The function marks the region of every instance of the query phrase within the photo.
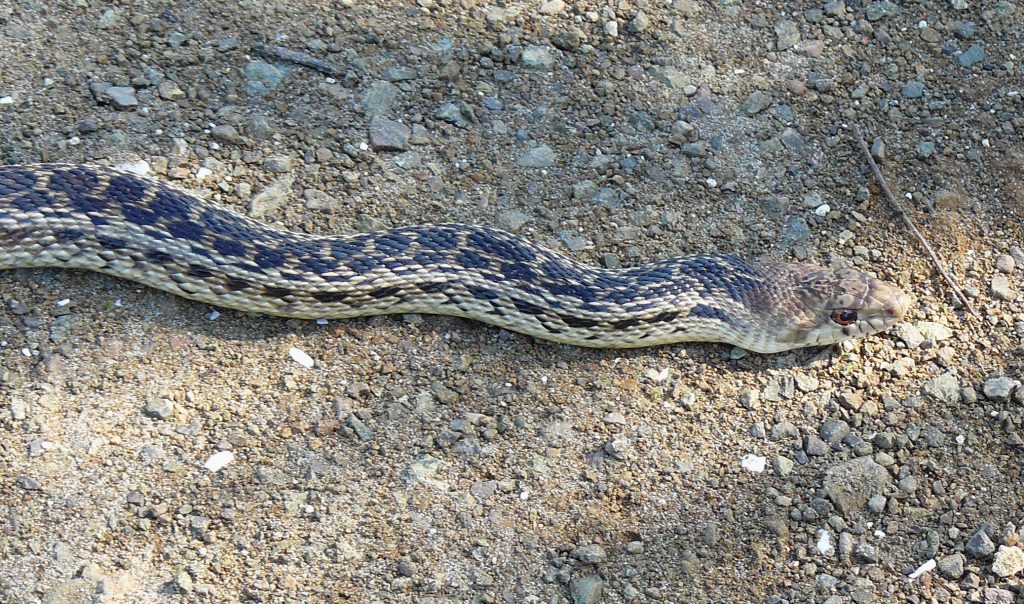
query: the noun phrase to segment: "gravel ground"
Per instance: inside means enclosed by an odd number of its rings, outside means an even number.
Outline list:
[[[407,316],[317,324],[223,312],[96,274],[23,270],[0,273],[0,599],[6,602],[706,602],[1024,602],[1022,415],[1022,269],[1024,6],[1005,1],[845,2],[624,1],[611,3],[513,0],[492,7],[458,0],[299,2],[28,1],[0,5],[0,161],[128,163],[274,224],[310,233],[342,233],[424,222],[457,221],[500,226],[594,263],[615,267],[704,250],[862,267],[915,293],[919,304],[898,330],[840,348],[761,357],[707,344],[621,352],[565,348],[454,318]],[[874,185],[848,128],[863,126],[896,190],[979,310],[978,321],[959,308]]]

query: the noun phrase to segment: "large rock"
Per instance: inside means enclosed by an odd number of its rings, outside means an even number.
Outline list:
[[[882,494],[894,482],[888,471],[870,457],[865,456],[837,464],[827,471],[824,482],[824,492],[842,514],[847,515],[861,510],[872,496]]]

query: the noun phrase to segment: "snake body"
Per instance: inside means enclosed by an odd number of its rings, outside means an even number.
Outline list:
[[[0,167],[0,268],[64,267],[100,271],[215,306],[295,318],[340,318],[393,313],[433,313],[471,318],[548,340],[582,346],[626,348],[688,341],[723,342],[764,353],[832,343],[882,330],[902,318],[910,299],[895,287],[857,271],[792,264],[756,264],[726,255],[701,255],[673,258],[634,268],[604,269],[588,266],[509,233],[485,227],[451,224],[412,226],[345,236],[317,236],[273,228],[162,182],[111,168],[81,165],[42,164]]]

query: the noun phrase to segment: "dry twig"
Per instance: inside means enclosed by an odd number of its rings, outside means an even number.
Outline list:
[[[268,58],[277,59],[311,68],[324,74],[333,77],[343,76],[345,72],[344,68],[330,62],[315,57],[306,53],[296,51],[280,46],[266,46],[258,45],[253,48],[255,53]]]
[[[916,225],[902,207],[892,192],[882,172],[872,156],[868,145],[859,126],[855,124],[853,128],[858,141],[870,167],[886,198],[908,228],[916,237],[931,259],[936,269],[949,285],[957,298],[976,318],[981,318],[977,312],[966,297],[950,274],[946,271],[941,262]]]

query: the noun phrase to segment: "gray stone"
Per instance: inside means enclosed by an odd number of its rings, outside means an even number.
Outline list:
[[[631,33],[639,33],[647,30],[650,24],[650,19],[644,11],[640,10],[630,22],[628,28]]]
[[[957,62],[962,67],[970,67],[985,60],[986,55],[982,47],[978,44],[974,44],[961,54],[957,56]]]
[[[240,144],[244,142],[244,138],[240,135],[235,127],[230,125],[223,124],[214,127],[211,131],[211,137],[218,142],[229,144]]]
[[[932,399],[941,403],[948,404],[954,404],[960,402],[960,385],[957,378],[953,372],[947,372],[925,382],[922,387],[922,393]]]
[[[607,560],[607,555],[603,547],[597,544],[591,544],[575,548],[572,552],[573,557],[586,564],[596,564],[601,563]]]
[[[588,200],[592,198],[597,194],[598,190],[596,183],[590,180],[585,180],[572,184],[572,198],[578,200]]]
[[[705,144],[701,140],[696,142],[686,143],[680,148],[683,154],[689,157],[699,157],[705,155]]]
[[[1009,401],[1013,395],[1014,391],[1021,386],[1021,382],[1015,379],[1003,376],[986,379],[983,385],[982,390],[985,397],[994,402],[1001,403],[1005,403]]]
[[[849,424],[842,419],[828,418],[823,422],[819,431],[819,435],[823,440],[831,445],[838,445],[850,432]]]
[[[440,491],[447,491],[449,488],[449,483],[435,478],[438,471],[448,466],[446,462],[428,455],[425,455],[413,463],[403,472],[402,476],[408,480],[429,486]]]
[[[925,338],[918,327],[909,323],[901,322],[893,328],[892,333],[906,345],[908,349],[916,349],[924,342]]]
[[[1017,296],[1017,292],[1013,287],[1010,280],[1006,274],[1002,273],[996,273],[992,278],[990,289],[993,296],[997,299],[1003,301],[1011,301],[1015,300]]]
[[[958,579],[964,574],[966,558],[962,553],[956,553],[951,555],[940,558],[937,562],[938,571],[945,577],[951,579]]]
[[[792,471],[795,465],[795,461],[783,456],[777,456],[773,459],[772,466],[774,474],[781,477],[788,476]]]
[[[542,145],[529,150],[520,157],[517,162],[519,166],[533,168],[542,168],[554,166],[556,159],[556,154],[548,145]]]
[[[464,102],[458,103],[445,103],[438,108],[435,113],[435,117],[444,121],[460,127],[466,127],[471,123],[473,114],[470,108]]]
[[[274,181],[263,190],[252,197],[249,203],[249,213],[253,218],[262,219],[285,204],[290,196],[291,188],[295,178],[294,175],[286,175]]]
[[[375,80],[368,88],[364,94],[362,102],[364,114],[369,117],[381,115],[389,111],[392,107],[400,92],[397,86],[385,80]]]
[[[273,155],[267,157],[263,163],[263,169],[272,173],[283,174],[291,171],[294,166],[294,158],[287,155]]]
[[[654,79],[659,82],[673,89],[682,89],[690,84],[690,78],[683,72],[676,68],[667,66],[656,69],[654,73]]]
[[[768,107],[772,100],[770,95],[760,91],[754,91],[748,95],[746,99],[742,104],[740,108],[746,114],[752,116],[758,113]]]
[[[861,510],[873,495],[882,494],[893,482],[889,472],[870,457],[865,456],[837,464],[826,472],[823,488],[826,495],[843,515],[848,515]]]
[[[938,323],[927,321],[923,321],[916,324],[916,327],[925,339],[935,342],[940,342],[952,337],[952,332],[948,326]]]
[[[870,544],[862,543],[855,548],[854,555],[856,559],[862,562],[870,564],[878,562],[878,552],[876,547]]]
[[[135,91],[132,87],[110,86],[103,91],[105,95],[112,105],[119,109],[130,109],[138,106],[139,102],[135,95]]]
[[[157,419],[166,420],[174,413],[174,402],[165,398],[160,398],[146,404],[142,412],[147,416]]]
[[[887,497],[877,494],[868,499],[867,505],[868,509],[875,514],[879,514],[883,512],[887,502]]]
[[[524,67],[528,69],[539,70],[550,70],[554,64],[555,59],[548,47],[544,46],[531,45],[524,48],[520,59]]]
[[[595,604],[601,600],[603,593],[603,582],[599,575],[593,574],[571,580],[569,591],[573,604]]]
[[[924,83],[916,80],[904,84],[901,90],[901,93],[904,98],[916,99],[922,97],[924,90]]]
[[[806,435],[804,441],[804,450],[808,456],[819,456],[827,454],[830,449],[829,445],[816,435]]]
[[[411,131],[409,127],[399,122],[382,117],[378,115],[371,119],[369,127],[369,136],[371,149],[375,151],[403,151],[408,150]]]
[[[580,29],[576,27],[571,27],[557,32],[552,35],[551,40],[552,44],[557,48],[564,51],[573,52],[579,50],[586,38],[586,34]]]
[[[1013,592],[1005,589],[997,588],[986,588],[982,590],[983,598],[983,604],[1014,604],[1015,597]]]
[[[964,549],[966,553],[974,558],[985,558],[991,555],[995,552],[995,546],[991,539],[984,529],[979,529],[967,542]]]
[[[795,128],[785,128],[779,137],[780,141],[788,148],[798,151],[802,151],[806,145],[801,134]]]
[[[865,97],[868,93],[870,89],[866,83],[860,83],[851,91],[850,96],[851,99],[860,99]]]
[[[900,12],[899,6],[888,0],[874,2],[867,6],[865,13],[867,19],[872,22],[880,20],[887,17],[897,16]]]
[[[280,67],[261,61],[255,61],[247,64],[244,69],[244,74],[247,80],[247,89],[250,93],[260,95],[264,94],[280,86],[287,77],[291,74],[292,70],[287,68]]]
[[[181,89],[177,83],[170,80],[163,80],[157,87],[159,96],[164,100],[173,101],[182,100],[186,98],[185,92]]]
[[[1003,254],[998,256],[995,262],[995,268],[1000,272],[1010,274],[1014,271],[1016,262],[1013,256],[1009,254]]]
[[[916,154],[919,159],[926,159],[930,157],[934,154],[936,146],[935,142],[931,141],[920,141],[916,147]]]
[[[793,47],[800,41],[800,33],[796,22],[791,20],[781,20],[775,24],[774,29],[776,36],[776,47],[778,51],[783,51]]]
[[[396,82],[412,80],[417,77],[417,73],[412,70],[400,67],[392,67],[384,70],[381,75],[382,79],[388,82]]]
[[[794,424],[788,421],[781,421],[773,425],[770,434],[770,438],[775,441],[792,438],[799,436],[799,430]]]

